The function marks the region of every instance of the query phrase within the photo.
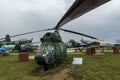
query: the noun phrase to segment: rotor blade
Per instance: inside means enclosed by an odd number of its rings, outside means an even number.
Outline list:
[[[58,29],[64,25],[65,24],[76,18],[77,18],[88,12],[101,5],[111,0],[76,0],[66,13],[58,23],[55,28]]]
[[[98,38],[91,36],[81,33],[69,30],[63,29],[59,29],[66,32],[72,33],[83,36],[94,39],[99,40]]]
[[[11,36],[10,37],[10,38],[20,36],[30,34],[39,32],[51,30],[54,30],[54,28],[50,28],[52,29],[47,29],[34,31],[24,33]],[[4,38],[0,38],[0,40],[6,39]]]
[[[51,29],[43,29],[45,30],[40,30],[29,32],[16,35],[10,36],[11,37],[15,37],[24,35],[34,33],[45,31],[49,30],[53,30]]]

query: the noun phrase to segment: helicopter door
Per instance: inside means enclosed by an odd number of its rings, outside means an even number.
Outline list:
[[[55,54],[55,56],[57,60],[61,60],[62,59],[61,50],[60,46],[58,45],[56,45],[55,49],[56,47],[55,51],[56,49]]]
[[[66,55],[65,56],[64,46],[60,45],[58,46],[57,44],[56,49],[56,55],[57,59],[62,60],[63,60]]]
[[[62,56],[66,56],[67,51],[65,50],[67,50],[65,46],[61,45],[63,46],[59,46],[61,47],[62,55]]]
[[[60,56],[61,51],[59,46],[57,44],[56,49],[56,56]]]

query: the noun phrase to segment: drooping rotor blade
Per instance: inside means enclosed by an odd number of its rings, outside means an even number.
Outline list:
[[[51,30],[54,30],[54,28],[50,28],[52,29],[47,29],[34,31],[24,33],[11,36],[10,37],[10,38],[20,36],[30,34],[39,32]],[[6,39],[4,38],[0,38],[0,40]]]
[[[55,28],[58,29],[64,25],[65,24],[76,18],[77,18],[88,12],[101,5],[111,0],[76,0],[66,13],[58,23]]]
[[[91,36],[81,33],[69,30],[63,29],[59,29],[66,32],[72,33],[83,36],[93,39],[99,40],[101,40],[95,37]]]
[[[45,30],[40,30],[29,32],[16,35],[10,36],[11,37],[15,37],[24,35],[34,33],[45,31],[51,30],[53,29],[43,29]]]

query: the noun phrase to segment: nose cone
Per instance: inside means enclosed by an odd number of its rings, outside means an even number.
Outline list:
[[[44,57],[43,57],[40,55],[36,55],[35,57],[35,61],[38,65],[42,65],[45,64],[45,60]]]

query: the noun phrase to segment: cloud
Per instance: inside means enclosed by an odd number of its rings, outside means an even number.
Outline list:
[[[0,37],[4,37],[7,34],[13,35],[17,34],[31,31],[44,29],[53,27],[57,24],[64,14],[72,4],[75,0],[34,0],[0,0],[0,32],[1,36]],[[100,38],[112,41],[114,41],[119,38],[120,38],[119,34],[120,34],[119,29],[120,31],[120,26],[119,28],[120,22],[119,23],[120,17],[120,8],[119,10],[120,4],[120,0],[111,0],[111,1],[89,12],[75,20],[72,21],[62,27],[63,28],[80,32],[94,36]],[[78,42],[81,38],[81,36],[79,36],[72,34],[67,33],[60,31],[61,35],[64,41],[68,41],[71,38],[73,38],[77,40]],[[16,39],[25,38],[31,38],[33,37],[35,41],[39,41],[39,39],[46,32],[42,32],[40,33],[22,36],[20,37],[14,38],[14,40]]]
[[[111,41],[115,41],[115,40],[120,38],[120,36],[117,36],[117,34],[119,34],[120,26],[119,28],[120,22],[119,24],[120,14],[119,16],[120,12],[120,8],[119,10],[120,5],[120,1],[118,0],[113,0],[109,2],[91,11],[87,13],[75,20],[65,25],[64,28],[80,32],[94,36],[100,38]]]
[[[2,35],[3,33],[2,37],[6,35],[6,34],[10,34],[13,35],[19,33],[21,33],[34,30],[43,29],[44,25],[46,27],[44,28],[49,28],[50,26],[52,27],[56,25],[55,23],[58,21],[60,15],[64,14],[65,10],[65,6],[66,6],[64,2],[65,1],[51,0],[52,1],[46,0],[17,0],[19,1],[15,0],[1,0],[0,3],[0,25],[2,29],[1,30]]]

